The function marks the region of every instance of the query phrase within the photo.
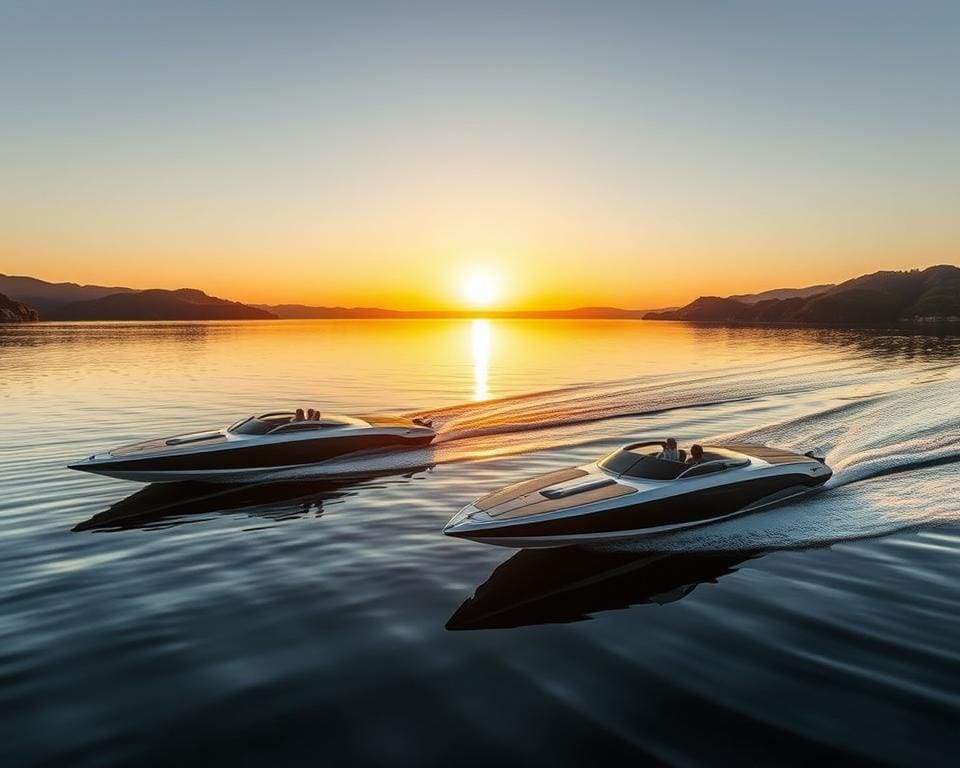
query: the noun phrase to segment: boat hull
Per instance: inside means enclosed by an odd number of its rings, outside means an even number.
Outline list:
[[[716,486],[687,493],[651,499],[637,493],[625,502],[606,507],[594,505],[566,510],[547,515],[499,521],[495,518],[472,524],[472,516],[483,512],[471,504],[443,530],[446,535],[494,545],[515,548],[534,548],[603,543],[666,534],[715,522],[756,511],[819,490],[831,475],[828,469],[824,468],[813,474],[806,472],[780,472],[775,475]]]
[[[95,455],[84,461],[70,465],[71,469],[128,481],[150,483],[193,481],[230,483],[274,477],[280,474],[368,453],[410,449],[428,445],[433,439],[432,433],[404,435],[383,432],[313,440],[295,440],[275,442],[224,443],[213,448],[153,455],[115,455],[111,453]]]

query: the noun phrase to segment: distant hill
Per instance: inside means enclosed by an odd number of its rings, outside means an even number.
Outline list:
[[[429,319],[452,318],[475,318],[479,314],[475,311],[413,311],[391,310],[376,308],[353,308],[314,306],[291,304],[281,305],[252,305],[258,308],[268,311],[283,319],[331,319],[342,318],[365,319]],[[567,310],[505,311],[482,312],[482,316],[487,318],[518,319],[640,319],[650,310],[628,310],[609,307],[584,307]]]
[[[34,322],[39,320],[39,314],[34,308],[22,303],[11,299],[0,292],[0,323]]]
[[[164,290],[160,289],[139,290],[126,287],[112,287],[71,283],[53,283],[26,276],[10,276],[0,274],[0,291],[15,301],[24,303],[37,310],[41,319],[65,321],[70,320],[206,320],[229,319],[276,319],[274,314],[236,302],[210,296],[197,289]]]
[[[113,294],[135,292],[135,289],[124,287],[110,287],[94,285],[81,285],[74,283],[52,283],[31,277],[23,276],[11,276],[0,274],[0,292],[18,301],[23,302],[37,309],[43,318],[51,311],[71,302],[94,300]]]
[[[769,290],[753,294],[746,294],[729,296],[728,298],[742,303],[753,304],[763,300],[778,299],[806,298],[823,293],[834,287],[834,284],[822,284],[801,288],[789,288]]]
[[[130,293],[118,293],[87,301],[77,301],[60,306],[43,317],[49,320],[82,320],[91,321],[114,320],[201,320],[276,319],[275,315],[260,309],[235,302],[209,296],[203,292],[195,289],[170,290],[151,289]]]
[[[196,289],[165,290],[159,289],[140,290],[127,287],[112,287],[71,283],[53,283],[26,276],[11,276],[0,274],[0,290],[13,299],[35,307],[43,320],[191,320],[214,319],[310,319],[319,318],[342,319],[401,319],[476,318],[477,311],[408,311],[366,307],[333,307],[296,304],[266,305],[247,305],[212,297]],[[584,307],[569,310],[517,311],[484,312],[482,316],[492,318],[547,319],[641,319],[649,310],[627,310],[610,307]]]
[[[787,288],[728,297],[702,296],[684,307],[653,311],[620,309],[613,307],[584,307],[566,310],[512,311],[409,311],[364,307],[345,308],[294,304],[268,305],[248,305],[214,297],[196,289],[148,290],[67,283],[51,283],[30,277],[0,275],[0,291],[11,305],[25,305],[28,313],[36,309],[43,320],[185,320],[354,318],[359,319],[418,319],[483,317],[509,319],[623,319],[684,320],[732,324],[804,324],[851,325],[933,321],[960,321],[960,267],[943,265],[922,270],[874,272],[836,285],[823,284],[800,288]],[[4,317],[22,317],[24,312],[6,304]]]
[[[401,317],[405,314],[399,311],[374,308],[368,308],[358,307],[354,308],[315,306],[296,304],[286,304],[276,305],[254,304],[253,307],[269,312],[282,319],[363,318],[392,318]]]
[[[733,298],[701,297],[680,309],[647,313],[644,319],[702,321],[731,324],[784,323],[841,325],[888,324],[911,322],[960,321],[960,268],[950,265],[941,265],[922,270],[879,272],[849,280],[812,295],[762,299],[755,302],[740,301]]]

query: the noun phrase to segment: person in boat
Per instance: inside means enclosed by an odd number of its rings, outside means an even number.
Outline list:
[[[305,420],[305,416],[303,408],[297,408],[294,416],[291,421],[296,422]]]
[[[693,444],[690,449],[690,454],[685,463],[688,465],[697,465],[704,462],[703,447],[698,444]]]
[[[321,411],[318,409],[314,411],[314,415],[313,420],[316,421],[320,421],[321,419]]]
[[[315,410],[312,408],[308,408],[306,416],[306,420],[310,421],[314,421]]]
[[[677,440],[671,437],[667,439],[664,449],[657,455],[657,459],[672,461],[680,461],[680,453],[679,455]]]

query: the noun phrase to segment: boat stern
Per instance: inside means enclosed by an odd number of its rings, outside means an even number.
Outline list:
[[[381,416],[366,416],[358,417],[367,423],[371,428],[386,430],[397,437],[401,438],[404,442],[416,445],[422,445],[429,444],[436,437],[436,432],[428,421],[418,418],[408,418],[400,416]]]

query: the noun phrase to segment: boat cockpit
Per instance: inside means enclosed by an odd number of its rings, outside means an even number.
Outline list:
[[[615,451],[600,461],[598,465],[602,470],[620,477],[662,481],[688,479],[748,465],[751,461],[748,457],[723,448],[709,447],[704,449],[702,462],[695,464],[685,464],[686,452],[680,449],[680,461],[658,458],[666,446],[666,441],[651,441],[630,444]]]
[[[235,423],[226,429],[230,434],[253,435],[286,434],[294,432],[311,431],[326,429],[350,427],[365,427],[370,426],[367,422],[355,417],[324,413],[317,420],[296,420],[296,412],[288,411],[266,413],[258,416],[250,416]]]

